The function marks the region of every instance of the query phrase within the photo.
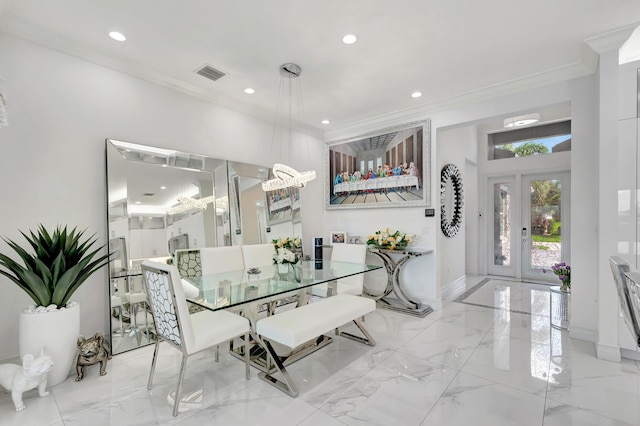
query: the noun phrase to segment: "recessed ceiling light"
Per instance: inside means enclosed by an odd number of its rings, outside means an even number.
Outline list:
[[[126,38],[122,33],[115,31],[111,31],[113,32],[109,32],[109,36],[113,39],[117,41],[125,41],[126,39]]]
[[[418,98],[422,96],[422,92],[416,91],[411,94],[411,97],[416,98]]]
[[[141,202],[139,201],[135,201],[135,204],[141,204]]]
[[[249,94],[254,94],[255,92],[256,91],[252,88],[249,87],[244,89],[244,93]]]
[[[165,188],[166,190],[166,186],[161,186],[160,189],[164,190]]]
[[[320,122],[325,125],[330,124],[330,120],[325,119]]]
[[[520,116],[512,117],[504,119],[503,123],[505,128],[509,128],[520,127],[524,126],[538,122],[540,118],[540,114],[536,113],[529,114]]]
[[[357,40],[357,36],[353,34],[348,34],[344,36],[342,40],[344,44],[350,45],[355,43]]]

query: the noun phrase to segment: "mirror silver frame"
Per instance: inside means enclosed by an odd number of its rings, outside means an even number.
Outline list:
[[[324,186],[325,206],[326,210],[354,209],[412,207],[422,207],[431,205],[431,147],[430,120],[425,120],[412,122],[367,133],[344,139],[327,142],[325,149],[325,182]],[[422,143],[415,137],[415,152],[413,152],[412,158],[422,155],[422,159],[420,163],[416,157],[413,161],[421,166],[419,172],[419,180],[421,188],[421,199],[413,200],[339,204],[334,203],[333,185],[335,176],[332,169],[334,165],[331,157],[339,154],[348,155],[334,150],[344,145],[353,152],[364,147],[365,143],[385,140],[388,142],[378,142],[379,146],[385,147],[389,143],[395,142],[395,135],[404,131],[409,131],[416,128],[416,135],[422,134]],[[357,169],[357,157],[348,156],[346,161],[351,161]],[[392,149],[401,144],[408,141],[402,140],[395,144]],[[402,163],[407,161],[404,154]]]
[[[266,200],[270,194],[262,191],[261,182],[272,172],[268,167],[233,161],[107,138],[105,146],[107,225],[109,251],[115,254],[109,270],[109,303],[112,349],[114,354],[125,352],[154,342],[155,337],[151,331],[145,298],[142,292],[139,265],[143,258],[155,257],[156,252],[140,251],[140,244],[131,245],[141,240],[132,237],[131,231],[146,231],[172,227],[165,235],[161,251],[155,238],[145,238],[145,248],[156,248],[159,259],[171,259],[176,249],[263,243],[269,243],[280,237],[302,237],[299,203],[299,191],[295,191],[287,210],[279,204],[278,218],[267,216]],[[177,225],[183,219],[192,222],[200,212],[189,206],[187,190],[197,176],[200,193],[193,196],[209,206],[201,211],[205,230],[194,234],[188,224]],[[131,211],[135,200],[151,202],[154,206],[161,207],[162,213]],[[167,204],[167,198],[171,199],[179,195],[186,198],[183,203]],[[138,218],[134,222],[135,228],[131,228],[131,218]],[[166,189],[168,194],[159,196]]]

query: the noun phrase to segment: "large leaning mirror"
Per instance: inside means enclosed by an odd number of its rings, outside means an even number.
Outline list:
[[[164,262],[174,262],[174,254],[206,247],[268,243],[277,238],[301,235],[301,225],[299,191],[289,190],[264,192],[260,184],[272,172],[266,167],[212,158],[200,155],[107,139],[106,143],[109,247],[114,259],[110,267],[110,300],[111,336],[113,353],[119,353],[155,342],[153,319],[148,309],[140,268],[142,261],[148,259]]]
[[[113,258],[110,268],[110,286],[111,338],[113,353],[119,353],[155,341],[153,320],[148,308],[140,268],[141,261],[149,259],[170,263],[175,250],[230,244],[230,232],[226,161],[197,155],[114,140],[106,140],[107,169],[108,223],[109,245]]]

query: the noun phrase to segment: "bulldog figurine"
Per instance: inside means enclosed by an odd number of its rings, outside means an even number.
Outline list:
[[[77,344],[79,351],[76,368],[77,376],[75,380],[79,381],[83,379],[85,366],[93,365],[99,362],[100,364],[100,375],[103,376],[107,374],[106,370],[107,360],[112,358],[109,342],[104,338],[100,332],[97,332],[93,337],[86,339],[82,336],[78,337]]]

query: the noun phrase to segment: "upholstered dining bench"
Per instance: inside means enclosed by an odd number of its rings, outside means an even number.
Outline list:
[[[333,330],[338,334],[338,328],[343,325],[352,321],[363,334],[365,338],[342,332],[341,335],[375,347],[375,341],[358,319],[375,310],[376,306],[375,300],[348,294],[341,294],[324,299],[287,311],[258,320],[256,324],[256,332],[283,379],[279,380],[269,373],[261,372],[259,377],[294,398],[299,394],[285,367],[286,361],[289,356],[280,356],[275,352],[272,342],[285,346],[291,350],[316,339]]]

